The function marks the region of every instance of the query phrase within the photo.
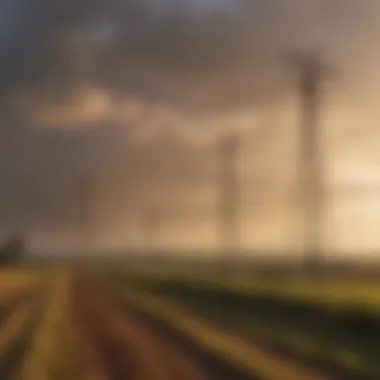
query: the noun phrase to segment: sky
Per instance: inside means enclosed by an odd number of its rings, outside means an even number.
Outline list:
[[[0,5],[0,174],[0,228],[5,232],[15,229],[27,230],[37,244],[60,244],[90,240],[96,245],[144,244],[144,214],[151,208],[165,208],[165,219],[160,236],[162,245],[211,247],[217,242],[215,222],[218,195],[215,149],[216,140],[227,130],[236,129],[242,137],[240,164],[241,244],[245,247],[277,247],[297,245],[299,237],[295,180],[298,110],[295,69],[286,62],[287,53],[295,51],[319,52],[329,67],[323,86],[324,92],[322,122],[327,203],[326,244],[347,251],[363,249],[369,252],[380,247],[377,230],[380,220],[380,152],[377,145],[379,116],[378,104],[380,83],[379,70],[380,4],[377,0],[84,0],[1,0]],[[85,181],[93,182],[92,191],[81,198],[81,184]],[[85,222],[88,218],[93,220],[91,232]]]

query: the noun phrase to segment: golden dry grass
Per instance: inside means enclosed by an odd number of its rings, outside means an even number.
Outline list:
[[[56,352],[56,336],[62,322],[65,305],[66,283],[66,277],[61,273],[51,273],[52,278],[50,282],[51,286],[49,295],[42,320],[39,327],[35,333],[35,339],[29,352],[16,377],[18,380],[49,380],[53,377],[50,377],[52,357]]]
[[[70,285],[71,277],[69,272],[63,271],[54,271],[49,274],[50,278],[50,288],[43,318],[38,329],[35,333],[35,337],[32,346],[17,375],[15,380],[106,380],[98,370],[97,358],[91,350],[91,346],[87,343],[85,338],[70,317],[69,308]]]
[[[46,275],[42,271],[29,269],[6,269],[2,268],[4,269],[0,269],[0,305],[8,302],[9,298],[22,291],[29,290],[33,287],[39,285],[44,279]]]

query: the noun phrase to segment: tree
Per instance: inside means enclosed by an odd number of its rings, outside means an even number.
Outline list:
[[[24,237],[19,234],[15,234],[6,239],[0,248],[0,265],[4,266],[5,265],[10,265],[19,262],[25,252],[25,244]]]

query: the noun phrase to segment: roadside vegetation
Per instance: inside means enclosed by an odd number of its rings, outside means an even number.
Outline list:
[[[330,278],[325,281],[298,277],[292,278],[272,278],[232,275],[223,278],[219,276],[187,275],[183,276],[173,273],[169,275],[151,271],[127,276],[120,274],[117,283],[130,289],[136,289],[170,302],[173,306],[187,311],[219,326],[234,335],[238,335],[291,359],[296,359],[313,366],[341,374],[344,378],[373,379],[380,379],[380,363],[378,349],[380,337],[380,284],[373,280],[341,280]]]

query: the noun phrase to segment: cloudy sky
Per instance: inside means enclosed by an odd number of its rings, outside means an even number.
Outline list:
[[[216,241],[215,224],[217,197],[215,142],[223,132],[234,127],[244,137],[240,155],[241,205],[241,242],[246,246],[294,245],[297,241],[295,175],[298,110],[295,72],[284,59],[290,51],[319,51],[330,67],[323,88],[325,92],[323,122],[328,209],[328,243],[347,249],[380,247],[377,230],[380,223],[380,152],[378,148],[380,113],[378,106],[380,82],[379,66],[380,2],[376,0],[82,0],[0,0],[0,176],[0,223],[4,231],[14,228],[25,228],[36,238],[59,242],[85,235],[87,219],[93,219],[93,225],[86,233],[98,244],[143,244],[143,216],[151,207],[166,209],[160,238],[162,243],[187,245],[196,241],[208,246]]]

